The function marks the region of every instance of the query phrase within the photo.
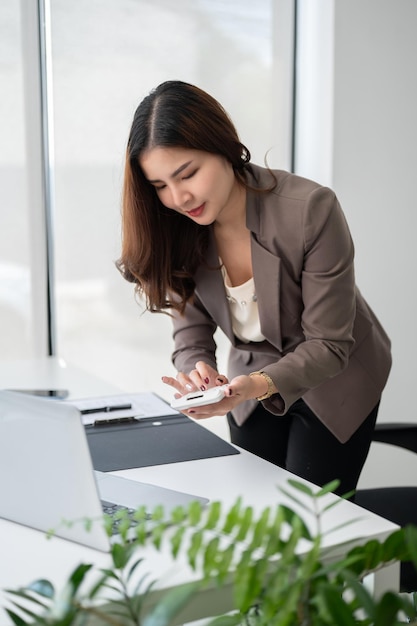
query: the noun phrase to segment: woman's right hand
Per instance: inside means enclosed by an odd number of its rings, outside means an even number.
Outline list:
[[[193,391],[198,390],[204,391],[213,387],[223,385],[228,383],[228,378],[220,373],[202,360],[196,363],[195,369],[188,374],[180,371],[175,378],[168,376],[163,376],[162,381],[175,389],[176,392],[175,397],[179,397]]]

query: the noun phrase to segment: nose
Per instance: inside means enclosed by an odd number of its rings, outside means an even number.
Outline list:
[[[174,185],[171,190],[172,197],[173,203],[177,209],[184,209],[190,201],[192,195],[187,189],[180,185]]]

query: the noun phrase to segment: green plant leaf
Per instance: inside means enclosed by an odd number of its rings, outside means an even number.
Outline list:
[[[221,503],[217,501],[211,503],[208,510],[207,519],[204,527],[208,530],[214,529],[218,523],[220,518],[221,512]]]
[[[387,591],[382,597],[376,608],[374,626],[392,626],[400,623],[398,617],[398,613],[403,610],[407,611],[407,607],[399,595]]]
[[[202,508],[200,502],[196,501],[192,501],[188,506],[187,513],[188,511],[188,520],[190,524],[190,525],[195,526],[200,522],[202,513]]]
[[[347,556],[353,558],[349,567],[350,570],[355,572],[358,576],[362,576],[367,573],[375,569],[380,565],[385,562],[384,559],[383,548],[382,543],[376,540],[372,540],[363,545],[357,546],[348,552]]]
[[[230,534],[232,532],[239,520],[242,503],[242,499],[238,498],[232,507],[227,514],[225,522],[223,527],[222,532],[226,534]]]
[[[107,514],[103,514],[103,523],[105,531],[109,538],[110,536],[111,538],[113,531],[113,520],[111,516]]]
[[[266,540],[264,543],[264,553],[266,557],[271,557],[275,555],[280,553],[283,543],[281,537],[282,525],[285,520],[285,515],[283,510],[281,506],[276,507],[275,515],[269,526],[267,535]]]
[[[70,576],[69,581],[75,592],[82,583],[88,571],[92,568],[92,564],[81,564],[77,566]]]
[[[299,528],[301,532],[301,536],[309,541],[314,540],[308,527],[301,516],[292,509],[285,505],[281,504],[280,507],[282,510],[283,518],[290,526],[294,528],[297,523],[297,528]]]
[[[129,582],[130,579],[139,566],[142,564],[144,559],[141,557],[131,563],[126,573],[126,582]]]
[[[145,582],[150,575],[148,571],[139,579],[137,583],[134,587],[132,591],[132,596],[139,599],[139,592],[141,589],[140,596],[142,599],[147,595],[155,584],[156,580],[150,580],[145,586]]]
[[[90,589],[86,595],[87,598],[92,599],[96,596],[105,584],[105,583],[108,579],[108,574],[104,573],[95,583]]]
[[[292,492],[285,488],[280,486],[279,491],[285,495],[288,498],[297,504],[304,510],[314,515],[314,509],[310,507],[306,504],[306,502],[295,496]],[[282,504],[279,506],[283,506]]]
[[[147,525],[145,521],[142,521],[137,524],[134,528],[134,532],[135,536],[134,544],[137,545],[141,546],[145,545],[148,538],[148,534]]]
[[[40,606],[45,609],[48,608],[49,604],[42,601],[38,595],[34,595],[29,592],[28,594],[27,588],[24,588],[16,590],[4,590],[9,594],[17,596]]]
[[[242,514],[239,522],[239,526],[238,531],[234,540],[240,542],[245,539],[248,533],[252,523],[253,517],[253,507],[246,507]]]
[[[335,499],[326,505],[321,507],[321,514],[323,514],[328,511],[332,509],[332,508],[341,504],[341,500],[339,499]],[[362,517],[359,517],[354,521],[363,519],[363,515]]]
[[[159,550],[162,544],[162,542],[167,524],[163,522],[161,522],[153,527],[152,530],[151,536],[153,545]]]
[[[366,613],[366,614],[372,621],[375,620],[376,613],[375,600],[367,590],[361,581],[356,577],[346,570],[342,572],[343,576],[348,585],[353,592],[356,600],[356,605],[361,607]]]
[[[236,606],[242,613],[246,613],[259,599],[266,581],[266,573],[269,566],[268,560],[264,559],[257,560],[253,560],[243,566],[241,562],[237,568],[236,567],[234,594]]]
[[[268,507],[262,511],[261,515],[255,523],[253,531],[252,539],[250,545],[252,550],[261,546],[266,538],[266,532],[268,528],[268,524],[271,510],[270,511],[270,507]]]
[[[404,534],[407,547],[409,552],[410,558],[413,562],[415,567],[417,568],[417,526],[413,525],[407,525],[404,530]]]
[[[27,626],[30,624],[29,623],[13,611],[9,609],[6,608],[5,611],[8,615],[15,626]]]
[[[102,587],[109,590],[113,591],[117,594],[115,595],[120,595],[122,587],[121,583],[119,578],[115,577],[117,584],[114,583],[109,581],[108,579],[103,582]]]
[[[327,537],[343,528],[345,528],[350,525],[355,524],[358,520],[359,522],[360,518],[355,518],[357,519],[349,520],[345,521],[323,532],[322,535],[323,537]],[[349,544],[349,541],[346,541],[346,544]]]
[[[206,624],[206,626],[242,626],[243,622],[243,617],[241,613],[237,613],[233,615],[225,615],[214,618],[214,619]]]
[[[406,529],[401,528],[396,531],[392,532],[382,544],[382,557],[384,562],[389,562],[395,560],[410,560],[410,554],[409,545],[407,540]]]
[[[188,559],[191,566],[194,570],[196,567],[196,560],[203,542],[203,532],[200,530],[198,530],[192,535],[190,545],[187,551]]]
[[[340,496],[341,498],[347,500],[351,498],[355,495],[356,491],[356,490],[352,489],[354,490],[349,491],[345,493]]]
[[[39,618],[38,614],[31,610],[25,606],[15,601],[12,602],[12,603],[14,607],[18,609],[21,613],[26,615],[32,618],[30,622],[27,623],[32,624],[32,620],[35,622]],[[30,596],[29,595],[26,599],[26,600],[30,600]]]
[[[180,550],[185,532],[187,527],[183,526],[178,528],[177,528],[170,540],[171,542],[171,546],[172,554],[174,559],[176,558]]]
[[[131,527],[131,521],[129,517],[126,516],[122,518],[118,524],[118,533],[122,539],[123,543],[127,543],[128,539],[128,533]]]
[[[147,509],[145,505],[143,505],[139,507],[133,512],[132,518],[134,521],[141,522],[146,520],[148,515],[148,513]]]
[[[235,544],[230,544],[222,553],[218,568],[219,580],[222,581],[226,578],[230,571],[230,567],[232,562],[235,550]]]
[[[206,576],[208,576],[214,572],[216,574],[218,566],[218,561],[220,554],[219,547],[220,541],[220,537],[214,537],[209,541],[204,550],[203,561],[203,570]]]
[[[313,491],[313,497],[316,498],[320,498],[329,493],[334,493],[337,488],[338,488],[340,484],[340,480],[336,479],[332,481],[331,481],[323,486],[320,490],[314,493]]]
[[[321,586],[318,594],[316,600],[322,613],[328,616],[331,621],[326,621],[327,624],[334,624],[334,626],[354,626],[358,623],[355,618],[350,607],[343,599],[339,589],[331,584],[327,584]]]
[[[131,556],[134,549],[134,544],[114,543],[111,547],[110,553],[112,558],[113,563],[116,569],[120,569],[124,568],[127,564]]]
[[[27,586],[27,589],[34,592],[39,595],[45,598],[52,599],[54,595],[55,591],[53,584],[49,581],[44,579],[40,579],[33,582]]]
[[[113,569],[109,568],[103,568],[99,570],[103,573],[103,574],[106,579],[112,578],[113,579],[119,580],[119,578],[115,571]]]
[[[151,519],[155,521],[160,521],[164,519],[165,515],[164,509],[163,505],[157,505],[152,511],[151,515]]]
[[[165,595],[152,612],[147,615],[143,621],[143,626],[168,626],[177,613],[187,604],[192,595],[200,589],[201,585],[200,583],[189,583],[175,588]]]
[[[171,510],[170,518],[172,523],[175,525],[183,522],[187,517],[187,513],[185,507],[178,505]]]
[[[312,499],[314,499],[315,495],[315,491],[308,485],[296,479],[289,478],[287,482],[290,486],[299,491],[307,495]]]

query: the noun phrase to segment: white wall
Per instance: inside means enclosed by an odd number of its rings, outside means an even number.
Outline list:
[[[393,352],[393,368],[380,410],[380,421],[417,421],[417,409],[413,403],[416,383],[417,326],[416,321],[417,308],[416,261],[417,203],[415,189],[417,162],[417,74],[415,65],[417,57],[417,39],[415,35],[417,20],[417,2],[413,0],[328,0],[308,1],[310,5],[320,4],[320,11],[327,11],[317,31],[318,38],[324,37],[334,45],[333,75],[326,70],[326,63],[316,66],[318,84],[324,83],[325,88],[314,96],[323,99],[323,108],[332,100],[332,113],[324,126],[323,139],[333,138],[333,160],[320,169],[306,154],[299,154],[298,165],[304,174],[317,178],[316,174],[332,172],[331,183],[341,202],[348,219],[356,246],[356,269],[358,285],[386,328],[392,340]],[[412,455],[379,445],[374,447],[363,474],[361,484],[401,484],[406,473],[410,484],[417,484],[417,464]],[[334,33],[329,32],[327,16],[334,11]],[[322,152],[316,127],[317,155]]]

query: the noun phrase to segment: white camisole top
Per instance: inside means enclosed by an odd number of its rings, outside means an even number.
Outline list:
[[[265,339],[261,332],[257,301],[254,285],[253,277],[243,284],[234,287],[230,285],[230,281],[225,268],[222,264],[222,273],[225,286],[226,294],[230,309],[234,334],[241,340],[246,343],[251,341],[260,342]]]

